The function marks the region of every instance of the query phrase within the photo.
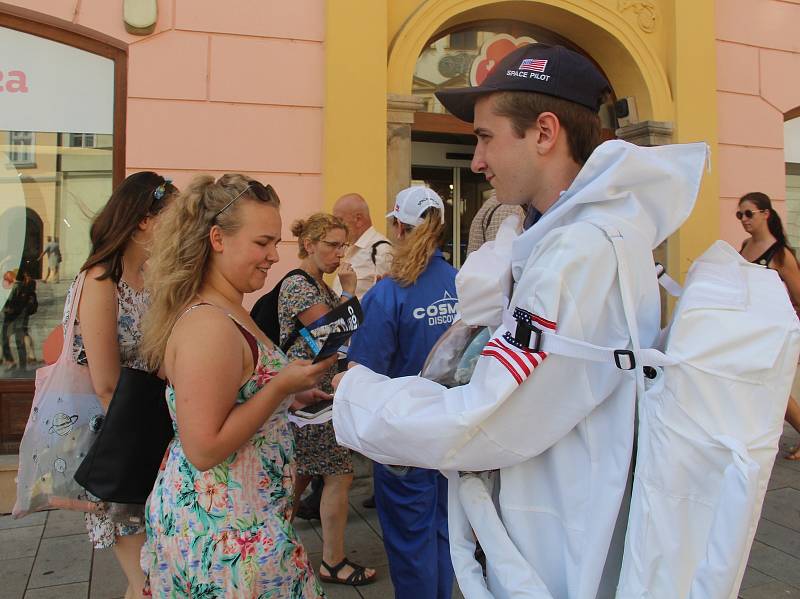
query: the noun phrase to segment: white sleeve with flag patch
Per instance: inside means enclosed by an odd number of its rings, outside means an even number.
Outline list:
[[[469,384],[449,389],[420,377],[389,379],[360,366],[347,372],[334,397],[333,420],[338,442],[379,462],[448,470],[487,470],[512,466],[548,450],[591,413],[618,384],[620,373],[614,368],[536,350],[536,330],[558,330],[559,334],[586,342],[625,343],[625,338],[587,336],[585,326],[609,328],[611,323],[624,322],[620,307],[609,294],[616,272],[612,249],[605,237],[591,237],[595,227],[590,227],[585,236],[562,236],[550,243],[548,259],[532,255],[512,299],[517,331],[501,325],[482,351]],[[526,319],[531,331],[527,342],[525,328],[517,325]]]
[[[491,339],[482,351],[480,355],[496,359],[509,373],[519,386],[544,360],[547,356],[547,352],[537,351],[531,351],[529,342],[526,344],[516,339],[512,331],[505,330]],[[514,317],[520,323],[529,327],[540,327],[555,332],[557,324],[520,308],[515,308]]]

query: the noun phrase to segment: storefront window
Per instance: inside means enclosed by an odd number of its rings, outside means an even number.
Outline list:
[[[21,30],[0,26],[0,278],[2,361],[0,365],[0,453],[14,451],[29,407],[33,386],[26,386],[46,358],[55,359],[60,341],[65,294],[90,250],[89,231],[91,220],[107,200],[112,189],[114,165],[115,59]]]

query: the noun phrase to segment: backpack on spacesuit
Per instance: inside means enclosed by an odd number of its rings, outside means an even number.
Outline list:
[[[634,479],[617,599],[736,599],[756,528],[783,426],[784,414],[800,350],[800,325],[783,283],[775,271],[747,262],[728,244],[718,240],[691,266],[670,324],[663,330],[660,348],[639,347],[622,235],[599,224],[614,245],[624,309],[631,336],[631,348],[603,348],[545,331],[533,331],[542,351],[615,364],[619,369],[636,371],[639,428]],[[506,311],[503,322],[513,332],[520,324]],[[678,284],[661,278],[666,289],[679,292]]]

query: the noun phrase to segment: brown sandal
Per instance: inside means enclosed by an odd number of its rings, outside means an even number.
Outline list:
[[[376,580],[376,572],[367,578],[365,567],[352,562],[345,557],[341,562],[334,566],[331,566],[322,559],[321,564],[328,572],[327,576],[320,574],[319,577],[324,582],[353,586],[360,586],[370,584]],[[345,579],[338,578],[338,573],[346,565],[352,566],[353,572]]]

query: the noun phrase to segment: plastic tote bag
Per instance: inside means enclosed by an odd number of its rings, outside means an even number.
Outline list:
[[[20,447],[19,468],[17,483],[17,498],[12,514],[17,518],[36,511],[53,508],[93,511],[95,504],[86,499],[86,493],[72,477],[96,438],[104,417],[104,411],[92,387],[88,367],[77,364],[72,357],[75,317],[85,278],[84,272],[78,278],[69,311],[70,319],[61,353],[56,363],[37,370],[33,403]]]

